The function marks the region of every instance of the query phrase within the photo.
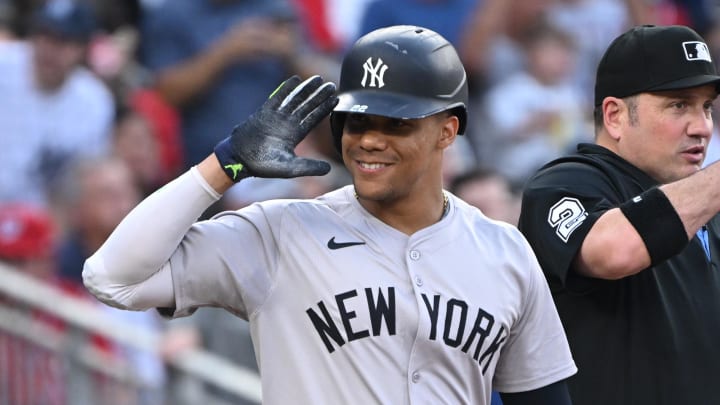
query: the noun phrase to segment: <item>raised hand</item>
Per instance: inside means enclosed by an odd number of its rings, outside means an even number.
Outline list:
[[[337,103],[335,83],[323,81],[319,76],[313,76],[301,83],[299,76],[292,76],[279,86],[262,106],[245,121],[234,128],[230,136],[215,146],[215,153],[226,174],[235,182],[249,176],[269,178],[289,178],[303,176],[323,175],[329,172],[330,166],[327,162],[299,157],[295,154],[294,149],[320,121],[328,115]]]

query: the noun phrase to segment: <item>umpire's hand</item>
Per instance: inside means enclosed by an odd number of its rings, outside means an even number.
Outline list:
[[[299,76],[292,76],[279,86],[262,106],[244,122],[235,127],[230,136],[219,143],[214,151],[224,171],[234,183],[248,176],[271,178],[289,178],[301,176],[323,175],[329,172],[330,166],[327,162],[295,156],[294,149],[320,121],[328,115],[338,102],[335,92],[336,88],[333,82],[325,82],[318,76],[311,77],[301,83]]]

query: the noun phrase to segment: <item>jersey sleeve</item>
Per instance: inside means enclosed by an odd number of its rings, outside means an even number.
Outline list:
[[[190,315],[197,307],[208,306],[222,307],[246,320],[264,301],[273,285],[274,271],[277,267],[278,242],[276,238],[275,226],[281,219],[273,215],[282,213],[261,204],[254,204],[238,211],[221,213],[210,220],[199,222],[192,227],[171,259],[170,264],[172,271],[176,305],[174,317]]]
[[[511,326],[506,343],[498,362],[493,382],[493,389],[502,392],[523,392],[540,388],[572,376],[577,370],[571,354],[567,339],[550,292],[538,263],[528,244],[523,241],[525,252],[520,254],[524,257],[517,263],[523,270],[522,287],[523,297],[518,320]]]
[[[523,193],[521,213],[518,226],[532,247],[552,289],[564,288],[581,292],[593,287],[595,280],[582,276],[570,271],[572,262],[593,225],[603,213],[619,204],[612,184],[603,172],[591,165],[579,162],[566,162],[541,171],[529,181]]]

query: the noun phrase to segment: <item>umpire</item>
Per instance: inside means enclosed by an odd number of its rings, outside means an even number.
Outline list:
[[[720,163],[701,169],[713,130],[712,112],[720,81],[707,46],[699,34],[684,26],[638,26],[619,36],[608,48],[598,67],[595,90],[595,144],[579,144],[575,154],[548,163],[530,180],[524,193],[519,227],[534,248],[548,280],[579,371],[569,382],[574,405],[600,404],[628,405],[697,404],[720,403],[720,268],[720,218]]]

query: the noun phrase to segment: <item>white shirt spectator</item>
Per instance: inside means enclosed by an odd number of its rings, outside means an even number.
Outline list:
[[[0,201],[25,201],[43,205],[47,203],[45,185],[62,169],[63,163],[79,155],[104,153],[108,150],[114,114],[114,100],[106,86],[87,69],[79,67],[70,75],[59,89],[52,93],[42,92],[35,84],[32,63],[32,48],[29,43],[21,42],[0,43],[0,106],[0,148],[2,155],[0,162]]]
[[[591,138],[584,139],[589,133],[584,121],[582,97],[570,83],[551,85],[544,85],[527,73],[521,72],[494,87],[488,94],[485,105],[489,124],[492,129],[489,134],[495,137],[495,149],[493,165],[501,173],[509,178],[514,184],[522,184],[540,166],[572,149],[577,142],[591,140]],[[547,131],[538,129],[527,134],[520,139],[511,140],[507,138],[527,124],[535,114],[546,114],[554,117]]]

